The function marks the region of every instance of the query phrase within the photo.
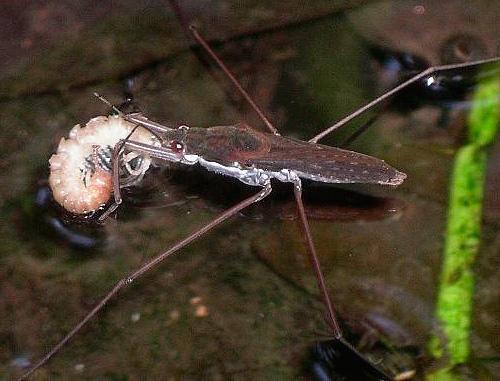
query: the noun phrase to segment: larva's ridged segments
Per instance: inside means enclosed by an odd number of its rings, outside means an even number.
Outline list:
[[[76,125],[72,128],[67,139],[62,138],[60,142],[56,153],[49,160],[51,171],[49,181],[55,200],[71,213],[84,214],[95,211],[106,203],[111,197],[113,186],[111,173],[98,167],[95,172],[90,173],[85,161],[92,156],[96,146],[113,148],[119,140],[127,137],[135,125],[126,121],[121,116],[99,116],[92,119],[83,127]],[[143,128],[138,128],[132,136],[131,140],[151,145],[156,145],[155,137],[149,132]],[[141,168],[143,173],[149,168],[150,159],[145,159]]]

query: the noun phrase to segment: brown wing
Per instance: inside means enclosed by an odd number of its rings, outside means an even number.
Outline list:
[[[185,141],[190,152],[198,154],[206,160],[213,161],[226,165],[232,165],[235,161],[245,167],[253,167],[272,172],[278,172],[284,169],[295,171],[300,177],[322,182],[335,183],[372,183],[398,185],[403,181],[406,175],[389,166],[383,161],[367,155],[324,145],[316,144],[256,131],[243,123],[236,126],[221,126],[204,129],[192,128],[186,137]]]
[[[289,169],[295,171],[300,177],[322,182],[333,183],[372,183],[392,185],[398,185],[406,178],[405,174],[398,171],[381,160],[367,155],[334,147],[310,143],[283,137],[276,137],[271,135],[271,146],[269,151],[254,152],[254,156],[250,158],[247,152],[245,159],[239,162],[246,166],[252,166],[270,171],[279,171],[283,169]]]

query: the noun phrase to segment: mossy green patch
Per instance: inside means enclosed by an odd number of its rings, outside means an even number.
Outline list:
[[[498,105],[498,95],[500,91],[500,78],[493,78],[479,86],[474,97],[474,105],[469,117],[469,143],[458,151],[455,159],[450,188],[449,207],[447,222],[443,264],[437,301],[436,314],[441,326],[441,332],[432,336],[429,345],[429,352],[436,358],[445,360],[444,366],[427,378],[434,380],[449,380],[456,379],[452,372],[455,366],[466,362],[469,352],[469,333],[472,309],[472,301],[475,280],[472,268],[481,243],[481,225],[483,197],[487,158],[485,147],[493,142],[500,122],[500,109]]]

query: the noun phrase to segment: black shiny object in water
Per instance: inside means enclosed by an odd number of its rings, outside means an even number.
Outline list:
[[[393,378],[382,371],[369,361],[353,347],[341,338],[317,342],[311,350],[310,362],[307,366],[307,371],[314,379],[324,381],[329,381],[333,380],[337,381],[372,380],[393,380]]]

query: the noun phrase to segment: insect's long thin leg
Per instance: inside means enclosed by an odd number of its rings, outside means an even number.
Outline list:
[[[23,380],[30,376],[33,372],[42,366],[70,340],[83,326],[107,304],[110,299],[122,289],[130,284],[136,279],[151,269],[182,248],[195,240],[238,212],[250,205],[261,200],[270,194],[273,189],[269,181],[260,191],[237,204],[219,215],[211,221],[198,229],[171,247],[143,265],[118,282],[82,320],[55,346],[37,363],[27,372],[18,379]]]
[[[212,58],[221,69],[231,81],[237,89],[244,97],[253,109],[258,115],[264,123],[269,130],[274,134],[279,135],[278,131],[265,115],[261,109],[257,105],[254,101],[222,61],[215,53],[204,39],[200,35],[196,29],[193,25],[189,26],[189,30],[195,39],[205,50]]]
[[[132,113],[123,115],[123,118],[128,121],[139,125],[146,129],[156,136],[161,143],[161,137],[157,134],[161,134],[163,132],[171,130],[171,128],[157,122],[151,120],[146,117],[140,113]]]
[[[125,139],[119,141],[115,146],[113,150],[112,156],[113,170],[113,190],[114,200],[113,204],[108,207],[103,214],[99,216],[99,221],[104,221],[112,213],[119,207],[123,200],[121,195],[120,184],[119,164],[120,158],[120,154],[127,142],[140,125],[136,125],[130,132]],[[110,104],[104,97],[98,96],[100,100],[104,100]],[[94,95],[97,96],[95,92]],[[116,106],[111,106],[114,108]]]
[[[122,150],[126,147],[140,154],[148,155],[148,156],[159,159],[173,162],[181,160],[183,154],[172,152],[162,147],[155,147],[142,143],[129,140],[133,132],[141,125],[137,125],[125,139],[119,141],[115,146],[113,150],[113,187],[114,201],[99,218],[99,221],[103,221],[120,206],[123,200],[121,195],[119,169],[119,161]],[[148,127],[142,126],[144,128],[148,129]]]
[[[309,140],[309,142],[316,143],[322,138],[329,134],[333,131],[347,123],[383,101],[389,98],[400,91],[423,78],[442,71],[462,69],[495,62],[500,62],[500,57],[496,57],[494,58],[474,61],[463,63],[429,67],[429,68],[405,81],[391,90],[373,100],[331,126]]]
[[[305,237],[308,250],[309,258],[315,272],[316,278],[318,283],[318,287],[320,291],[328,313],[328,322],[331,327],[333,336],[338,339],[342,337],[342,332],[338,324],[334,308],[331,302],[325,282],[324,278],[310,230],[302,199],[302,191],[300,182],[294,185],[294,192],[300,221]]]
[[[362,134],[370,128],[373,124],[380,116],[394,101],[389,101],[364,123],[358,128],[341,143],[338,147],[341,148],[346,148],[352,143]]]

